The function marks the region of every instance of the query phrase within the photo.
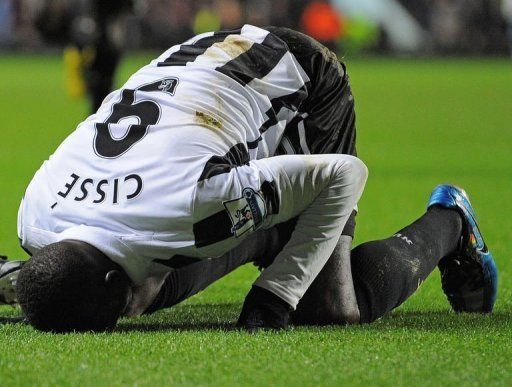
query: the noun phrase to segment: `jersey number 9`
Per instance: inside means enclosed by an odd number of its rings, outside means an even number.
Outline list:
[[[143,100],[135,103],[135,90],[123,89],[121,100],[113,105],[111,114],[105,122],[95,124],[96,132],[94,140],[94,150],[97,155],[104,158],[116,158],[122,155],[132,147],[136,143],[145,137],[147,133],[149,125],[154,125],[159,121],[160,115],[160,108],[158,104],[150,100]],[[139,123],[129,125],[126,134],[121,138],[113,138],[109,127],[110,124],[118,124],[122,119],[135,117]]]

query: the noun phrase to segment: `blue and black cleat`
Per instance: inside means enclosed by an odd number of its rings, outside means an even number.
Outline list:
[[[17,298],[15,290],[16,281],[21,268],[25,262],[23,261],[9,261],[1,257],[0,260],[0,305],[7,304],[13,305],[17,303]]]
[[[449,257],[444,257],[438,264],[441,274],[442,288],[455,312],[491,313],[497,296],[498,272],[492,255],[485,243],[478,227],[474,211],[465,190],[452,185],[439,185],[432,192],[429,200],[428,207],[436,206],[458,210],[463,220],[463,228],[461,241],[458,251]]]

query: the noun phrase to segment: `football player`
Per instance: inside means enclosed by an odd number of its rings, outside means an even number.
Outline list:
[[[134,74],[121,89],[109,94],[97,112],[80,125],[39,170],[28,187],[19,212],[18,234],[23,247],[33,256],[17,275],[17,296],[27,320],[38,329],[60,332],[74,330],[103,330],[113,328],[119,316],[147,313],[176,304],[247,261],[254,261],[265,268],[248,293],[237,324],[245,329],[286,328],[292,311],[297,322],[330,323],[370,322],[402,303],[438,264],[443,274],[443,287],[454,309],[462,311],[491,312],[496,294],[496,267],[482,239],[465,193],[452,185],[435,188],[425,216],[386,240],[366,243],[349,252],[354,228],[354,210],[366,184],[367,169],[355,155],[355,122],[353,99],[345,68],[329,50],[303,34],[283,28],[245,26],[238,30],[202,34],[172,48]]]

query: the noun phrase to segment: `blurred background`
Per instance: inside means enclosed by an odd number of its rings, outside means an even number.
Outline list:
[[[145,49],[162,49],[183,41],[195,34],[221,28],[230,29],[245,24],[285,26],[301,30],[315,37],[337,51],[341,55],[379,54],[398,55],[486,55],[503,56],[510,55],[512,34],[512,0],[334,0],[330,1],[290,0],[200,0],[196,1],[178,0],[114,0],[108,1],[84,0],[0,0],[0,47],[5,50],[45,50],[70,43],[85,44],[104,28],[117,47],[128,50]]]
[[[160,51],[200,33],[214,30],[239,28],[243,24],[284,26],[300,30],[320,41],[347,61],[354,58],[374,56],[425,57],[504,57],[512,54],[512,0],[255,0],[109,0],[0,0],[0,51],[15,53],[50,53],[62,50],[64,54],[64,78],[68,95],[75,97],[87,95],[91,112],[95,112],[105,97],[116,85],[116,72],[124,53]]]

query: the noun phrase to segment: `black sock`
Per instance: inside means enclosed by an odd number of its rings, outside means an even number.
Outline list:
[[[363,243],[352,250],[351,258],[353,279],[362,323],[373,321],[401,304],[410,296],[436,267],[440,259],[453,253],[457,250],[462,230],[462,219],[457,211],[448,209],[433,207],[426,212],[423,216],[410,225],[399,231],[389,238],[382,240]]]

